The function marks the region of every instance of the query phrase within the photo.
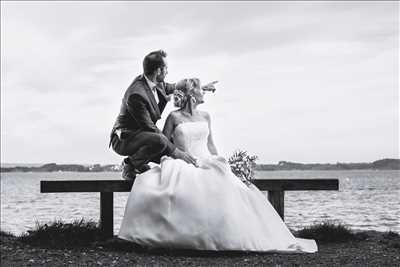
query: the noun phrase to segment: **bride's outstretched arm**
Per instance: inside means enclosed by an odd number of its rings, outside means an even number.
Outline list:
[[[209,128],[208,144],[208,148],[211,154],[214,155],[218,155],[218,153],[216,147],[214,143],[213,138],[211,127],[211,121],[210,116],[207,112],[205,115],[205,116],[207,120]]]

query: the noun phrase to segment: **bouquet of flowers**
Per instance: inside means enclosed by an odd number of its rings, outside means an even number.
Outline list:
[[[254,173],[255,161],[256,161],[258,157],[256,156],[252,156],[248,155],[247,151],[240,150],[236,150],[233,154],[228,160],[228,162],[230,165],[232,172],[247,185],[251,184],[251,183],[254,178]]]

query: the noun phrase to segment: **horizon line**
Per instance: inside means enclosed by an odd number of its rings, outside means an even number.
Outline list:
[[[17,166],[18,164],[23,165],[37,165],[54,164],[52,163],[59,165],[87,165],[89,166],[98,164],[101,165],[120,165],[120,163],[68,163],[62,162],[64,163],[51,162],[39,163],[35,163],[25,162],[27,163],[21,162],[16,162],[18,163],[13,162],[7,163],[9,162],[1,162],[0,164],[2,168],[4,164],[5,165],[15,165]],[[258,164],[277,164],[280,162],[300,163],[303,164],[329,164],[346,163],[350,164],[351,163],[371,163],[375,161],[387,159],[391,159],[400,160],[400,156],[399,158],[384,158],[378,159],[371,161],[355,161],[347,162],[343,161],[329,162],[304,162],[298,161],[284,160],[280,160],[273,163],[264,163],[266,162],[260,163],[255,163]]]

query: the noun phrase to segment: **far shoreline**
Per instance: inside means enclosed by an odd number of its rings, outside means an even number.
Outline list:
[[[377,170],[375,171],[384,170],[400,170],[400,159],[383,159],[368,163],[341,163],[339,162],[335,164],[327,163],[306,163],[308,164],[285,161],[279,161],[278,164],[256,164],[254,170],[257,171],[327,171],[350,170]],[[37,166],[24,166],[22,163],[21,166],[4,167],[2,166],[0,170],[1,173],[15,172],[120,172],[122,169],[121,165],[117,164],[109,164],[105,165],[95,164],[90,165],[72,164],[65,164],[49,163]]]

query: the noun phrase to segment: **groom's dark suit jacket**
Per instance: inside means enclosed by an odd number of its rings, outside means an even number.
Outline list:
[[[167,98],[167,94],[173,93],[174,89],[174,85],[172,84],[162,83],[157,86],[157,92],[159,100],[158,105],[153,94],[145,79],[144,75],[138,75],[127,89],[122,100],[120,111],[112,130],[111,138],[117,129],[121,129],[121,136],[126,135],[133,137],[139,133],[144,131],[147,132],[162,133],[155,124],[161,117],[161,115],[168,101]],[[172,152],[175,147],[170,147]],[[173,146],[172,142],[169,146]]]

